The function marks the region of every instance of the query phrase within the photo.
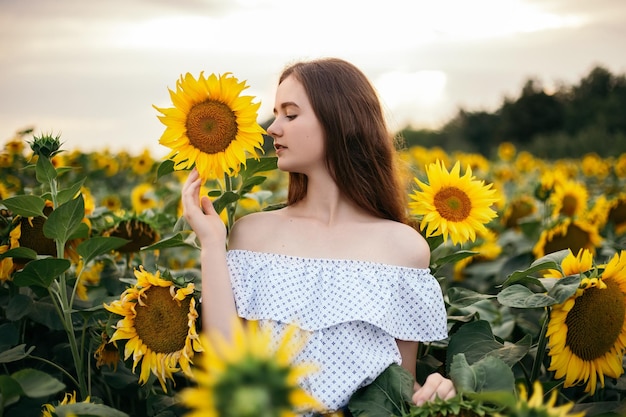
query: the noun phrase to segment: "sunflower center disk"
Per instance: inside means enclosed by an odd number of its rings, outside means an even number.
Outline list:
[[[217,101],[208,100],[197,104],[192,107],[189,112],[186,121],[187,136],[191,144],[200,151],[205,153],[212,154],[224,151],[236,137],[237,133],[237,127],[236,116],[230,108],[225,104]]]
[[[593,288],[587,289],[580,297],[576,298],[574,306],[568,314],[565,323],[567,327],[566,345],[570,347],[571,351],[580,358],[586,361],[590,361],[603,356],[612,349],[618,339],[624,323],[626,310],[622,293],[617,285],[610,280],[606,280],[607,288],[603,289]]]
[[[179,303],[173,300],[168,287],[151,287],[145,293],[144,306],[137,304],[136,308],[135,325],[137,334],[143,343],[154,352],[161,353],[172,353],[183,349],[189,329],[187,316],[189,311],[190,300],[189,296]]]
[[[551,240],[546,243],[544,253],[550,253],[569,248],[573,253],[577,253],[581,249],[587,248],[589,246],[590,238],[589,233],[574,224],[570,224],[565,234],[556,234]]]
[[[574,216],[578,207],[579,201],[575,196],[570,195],[566,195],[562,201],[562,205],[561,214],[570,217]]]
[[[459,222],[464,220],[469,216],[472,206],[471,201],[467,194],[457,187],[447,187],[439,191],[434,198],[434,204],[438,213],[447,220]]]

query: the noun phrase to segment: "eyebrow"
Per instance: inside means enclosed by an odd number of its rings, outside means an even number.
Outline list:
[[[290,107],[294,107],[299,108],[299,106],[294,102],[291,101],[287,102],[281,103],[280,108],[284,110],[285,108]],[[278,113],[277,112],[276,108],[274,108],[273,111],[274,114]]]

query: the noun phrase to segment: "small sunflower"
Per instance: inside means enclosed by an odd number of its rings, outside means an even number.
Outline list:
[[[120,359],[120,355],[118,347],[116,342],[111,342],[109,336],[104,330],[101,334],[101,342],[100,344],[94,353],[94,357],[96,360],[96,367],[99,368],[103,366],[107,366],[116,370]]]
[[[185,288],[180,288],[173,282],[160,277],[160,270],[153,274],[146,271],[140,265],[140,269],[135,271],[136,284],[122,293],[120,299],[104,305],[107,310],[124,317],[113,327],[116,329],[109,342],[126,340],[124,355],[125,360],[132,356],[133,360],[133,373],[141,361],[139,384],[146,384],[151,372],[157,377],[164,391],[166,391],[166,379],[173,379],[173,373],[179,370],[191,377],[190,365],[195,352],[202,351],[196,328],[198,313],[195,307],[194,284],[189,282]]]
[[[304,338],[295,338],[297,327],[290,325],[280,340],[273,340],[270,328],[260,328],[257,321],[249,321],[245,327],[237,319],[233,328],[233,340],[230,344],[219,334],[214,334],[210,340],[203,337],[204,354],[199,355],[198,366],[193,368],[193,372],[197,386],[183,390],[181,394],[182,403],[192,410],[186,417],[251,417],[260,415],[270,417],[294,417],[305,411],[319,411],[320,404],[298,385],[298,380],[314,370],[313,366],[305,364],[293,364],[293,359],[303,346]]]
[[[109,229],[105,230],[101,235],[108,237],[117,237],[129,240],[126,244],[115,250],[120,253],[134,253],[139,252],[142,248],[153,244],[160,239],[160,234],[149,222],[145,221],[138,217],[132,216],[126,216]]]
[[[516,229],[519,228],[521,220],[528,218],[537,212],[537,203],[535,199],[527,195],[521,195],[513,199],[507,204],[503,214],[501,220],[505,228],[512,228]]]
[[[77,404],[76,397],[76,393],[74,392],[72,393],[66,393],[63,400],[56,405],[59,406],[71,404]],[[57,415],[55,412],[56,407],[50,404],[44,404],[43,407],[41,417],[53,417]],[[84,403],[90,403],[90,397],[87,397]]]
[[[533,249],[533,253],[537,258],[541,258],[547,254],[557,252],[561,250],[569,249],[573,252],[577,253],[580,249],[586,249],[594,253],[596,248],[600,246],[603,240],[596,225],[583,220],[574,220],[567,218],[554,226],[543,230],[538,240]]]
[[[24,247],[31,249],[41,256],[56,256],[57,253],[55,241],[45,236],[42,229],[47,218],[42,216],[28,217],[23,217],[18,215],[13,218],[13,226],[9,235],[11,248]],[[49,216],[53,209],[51,202],[47,202],[43,210],[44,215]],[[13,259],[18,264],[24,264],[28,261],[25,259]]]
[[[410,196],[413,201],[408,204],[414,216],[422,216],[420,227],[421,231],[426,228],[426,236],[443,235],[445,241],[450,236],[454,244],[463,243],[468,240],[475,240],[477,232],[486,232],[485,224],[497,216],[496,211],[491,207],[497,200],[496,193],[491,184],[485,185],[483,181],[476,180],[472,175],[472,169],[468,167],[464,176],[460,176],[460,163],[456,163],[449,173],[441,161],[425,167],[429,184],[423,183],[415,177],[415,182],[424,191],[416,191]]]
[[[517,150],[514,144],[510,142],[502,142],[498,147],[497,151],[499,159],[505,162],[509,162],[512,161],[516,154]]]
[[[0,284],[4,282],[8,281],[12,279],[12,274],[15,268],[14,269],[13,259],[9,257],[0,259]],[[9,249],[9,245],[0,245],[0,254],[6,253]]]
[[[137,213],[141,213],[147,210],[149,210],[157,207],[161,204],[155,192],[155,188],[151,184],[147,183],[140,183],[133,188],[131,192],[131,203],[133,211]]]
[[[621,193],[610,201],[610,206],[608,216],[608,222],[614,226],[616,235],[620,235],[626,232],[626,193]]]
[[[169,90],[174,107],[170,108],[153,107],[163,114],[159,118],[166,128],[159,141],[163,145],[171,149],[167,157],[173,160],[177,169],[189,169],[195,164],[202,178],[206,179],[219,178],[225,173],[232,176],[237,174],[241,166],[246,160],[246,151],[257,156],[257,150],[262,150],[264,129],[257,123],[257,113],[260,103],[253,103],[254,96],[241,96],[240,93],[247,88],[245,81],[241,82],[229,73],[218,76],[213,74],[206,78],[201,72],[197,80],[189,72],[176,82],[176,91]]]
[[[572,413],[569,411],[574,407],[574,403],[568,402],[559,406],[555,406],[558,394],[558,390],[553,390],[548,402],[544,404],[544,398],[543,387],[539,381],[535,381],[533,385],[533,394],[529,399],[526,387],[522,384],[519,385],[519,399],[514,406],[507,410],[506,417],[525,417],[529,416],[540,417],[581,417],[585,416],[586,412]]]
[[[587,210],[587,203],[589,196],[589,192],[584,184],[573,180],[569,180],[557,185],[550,197],[550,199],[553,205],[553,216],[556,217],[560,216],[573,217],[581,216]]]
[[[151,155],[149,150],[145,149],[142,154],[136,157],[132,158],[131,163],[131,167],[134,173],[140,175],[145,175],[151,171],[153,167],[155,162]]]
[[[555,379],[565,378],[564,387],[586,383],[585,392],[595,393],[598,381],[603,388],[605,376],[617,378],[623,373],[622,361],[626,347],[626,251],[614,255],[608,264],[598,267],[593,266],[593,256],[589,251],[581,250],[575,257],[571,251],[561,262],[561,271],[551,270],[547,276],[558,278],[579,274],[582,278],[577,292],[563,303],[552,307],[547,333],[549,352],[551,359],[549,370],[555,372]]]
[[[116,212],[122,208],[122,203],[120,198],[116,195],[106,195],[102,200],[100,204],[108,210],[112,212]]]
[[[597,197],[594,201],[589,211],[585,215],[585,220],[591,224],[596,226],[598,230],[602,230],[607,223],[609,214],[610,206],[610,202],[603,193]]]

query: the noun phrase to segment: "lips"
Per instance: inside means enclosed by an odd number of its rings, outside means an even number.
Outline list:
[[[276,152],[277,152],[283,149],[286,149],[286,147],[280,144],[276,143],[275,142],[274,147]]]

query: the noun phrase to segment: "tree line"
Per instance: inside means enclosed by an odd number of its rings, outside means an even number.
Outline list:
[[[615,156],[626,152],[626,74],[613,74],[603,66],[595,66],[579,83],[572,85],[560,84],[554,92],[548,92],[538,80],[529,77],[517,98],[505,98],[499,108],[492,112],[484,111],[471,111],[461,108],[454,117],[437,130],[404,128],[400,133],[408,147],[415,145],[429,147],[438,146],[449,152],[454,151],[476,152],[492,158],[501,142],[511,142],[520,150],[525,150],[545,159],[577,158],[587,153],[594,152],[603,157]]]

